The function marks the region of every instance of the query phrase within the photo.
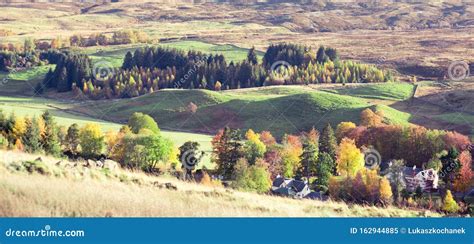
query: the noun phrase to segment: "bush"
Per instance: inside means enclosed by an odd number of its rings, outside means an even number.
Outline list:
[[[100,126],[97,124],[87,124],[81,129],[79,133],[82,151],[82,155],[86,157],[93,157],[97,156],[101,154],[104,147],[104,137],[101,130]]]
[[[23,168],[29,173],[38,173],[44,175],[51,175],[51,171],[50,170],[45,163],[42,162],[38,160],[34,160],[36,161],[24,161],[22,164]]]
[[[201,178],[200,184],[207,186],[214,187],[218,187],[222,186],[222,183],[218,180],[213,180],[207,172],[204,172],[203,175],[202,180]]]
[[[8,141],[4,136],[0,134],[0,149],[7,149],[8,147]]]
[[[156,172],[157,167],[160,162],[168,162],[171,157],[174,150],[173,143],[168,139],[156,134],[129,134],[124,137],[123,142],[123,159],[119,162],[124,166],[133,169],[140,169],[149,172]]]
[[[154,133],[159,133],[160,131],[158,125],[154,119],[148,115],[141,113],[135,112],[137,113],[133,113],[131,117],[129,118],[128,125],[132,131],[132,132],[136,134],[145,129],[149,130]]]
[[[459,205],[457,204],[452,195],[450,190],[447,190],[445,197],[443,202],[444,202],[442,210],[448,213],[455,213],[459,211],[460,209]]]
[[[331,197],[336,200],[340,200],[358,203],[381,204],[385,205],[392,202],[392,193],[390,184],[386,178],[378,176],[377,171],[375,170],[363,169],[358,171],[355,177],[336,177],[334,176],[329,179],[329,193]]]
[[[263,193],[268,192],[271,186],[270,174],[264,166],[260,165],[254,165],[249,167],[247,161],[244,159],[240,159],[237,164],[235,170],[235,180],[232,185],[233,187],[241,190],[257,192],[258,193]]]

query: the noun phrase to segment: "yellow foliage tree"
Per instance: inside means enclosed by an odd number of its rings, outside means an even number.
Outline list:
[[[336,136],[339,141],[346,136],[348,132],[350,132],[352,129],[356,128],[356,124],[352,122],[343,122],[339,123],[336,129]]]
[[[448,213],[455,213],[459,211],[460,209],[460,208],[454,199],[450,190],[447,190],[446,195],[443,201],[443,207],[442,209]]]
[[[21,117],[16,117],[15,120],[12,131],[12,133],[15,139],[21,139],[24,134],[25,134],[26,130],[26,122],[25,118]]]
[[[214,88],[216,91],[220,91],[222,86],[221,82],[219,81],[218,80],[215,84]]]
[[[100,126],[97,124],[88,123],[84,127],[80,129],[79,137],[81,142],[82,154],[87,157],[95,156],[100,155],[103,149],[104,145],[104,137],[101,130]]]
[[[374,113],[371,109],[368,108],[362,111],[360,117],[362,127],[363,126],[371,127],[376,126],[382,124],[383,120],[383,116],[382,118],[379,114]]]
[[[248,160],[250,164],[254,164],[257,159],[263,157],[264,154],[266,150],[266,146],[260,139],[260,135],[256,133],[251,129],[249,129],[246,133],[246,139],[248,140],[245,145],[245,148],[247,156],[247,160]]]
[[[14,148],[15,150],[24,151],[24,146],[20,139],[16,139],[15,141]]]
[[[300,165],[300,156],[303,152],[302,146],[301,142],[297,136],[288,135],[284,140],[283,143],[282,157],[283,169],[283,175],[288,178],[294,177],[296,171]]]
[[[390,184],[387,178],[384,177],[380,179],[379,186],[379,197],[380,201],[384,204],[389,204],[392,200],[392,192]]]
[[[46,130],[46,125],[42,116],[39,116],[39,118],[37,118],[37,122],[39,130],[39,134],[41,138],[44,138]]]
[[[364,156],[360,149],[359,150],[355,144],[355,141],[347,138],[343,138],[339,146],[337,153],[337,171],[339,175],[349,176],[353,176],[360,170],[364,168]]]

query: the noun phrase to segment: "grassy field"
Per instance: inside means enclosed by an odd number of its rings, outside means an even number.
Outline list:
[[[39,66],[28,69],[15,72],[5,73],[7,72],[0,72],[0,94],[16,94],[31,95],[34,93],[34,89],[37,83],[43,80],[44,77],[50,68],[54,70],[54,65],[46,65],[42,66]]]
[[[435,212],[401,209],[393,207],[381,208],[357,205],[348,205],[344,203],[331,201],[299,200],[236,191],[219,187],[213,187],[179,181],[177,179],[165,176],[156,177],[127,171],[119,169],[111,171],[78,167],[70,169],[54,164],[59,160],[42,156],[44,173],[29,173],[23,170],[18,170],[10,166],[12,161],[18,162],[35,159],[40,155],[33,155],[0,151],[0,154],[9,155],[16,160],[0,159],[0,217],[164,217],[268,217],[272,216],[287,217],[402,217],[440,216]],[[171,183],[177,186],[177,190],[162,189],[155,186],[155,182],[164,183]]]
[[[401,101],[406,100],[413,96],[414,89],[414,85],[407,83],[385,83],[381,84],[371,84],[363,86],[334,89],[325,89],[324,91],[336,93],[337,94],[353,96],[365,98]]]
[[[443,114],[435,116],[436,119],[439,119],[443,121],[457,125],[470,125],[471,129],[471,138],[474,138],[474,115],[463,113],[445,113],[447,114]]]
[[[280,138],[284,133],[298,133],[314,126],[320,129],[330,122],[334,126],[343,121],[351,121],[358,122],[360,113],[363,109],[374,106],[374,101],[360,97],[336,94],[302,86],[281,86],[279,87],[270,87],[234,90],[219,92],[204,90],[162,90],[155,93],[132,99],[120,100],[111,104],[107,102],[97,102],[94,110],[89,106],[79,106],[73,109],[96,117],[95,110],[106,111],[107,117],[111,120],[123,120],[136,111],[144,112],[153,116],[163,128],[174,130],[187,130],[199,132],[212,133],[223,127],[228,126],[245,130],[250,129],[257,131],[268,130]],[[384,111],[388,122],[400,124],[408,124],[410,115],[386,106],[378,106],[374,108]],[[398,100],[403,96],[391,90],[410,90],[410,86],[400,83],[396,89],[397,84],[390,84],[386,87],[389,92],[384,93],[383,98]],[[370,85],[356,88],[359,94],[366,94],[373,90]],[[187,111],[186,106],[191,102],[199,106],[195,114]],[[383,84],[377,86],[376,92],[383,91]],[[379,93],[374,93],[374,97]]]
[[[247,58],[248,49],[238,47],[233,45],[225,44],[221,45],[215,44],[199,41],[180,41],[178,42],[163,43],[159,45],[167,47],[174,48],[182,50],[198,50],[205,53],[216,54],[220,54],[224,55],[227,61],[230,62],[230,61],[239,62]],[[264,52],[257,51],[257,56],[261,62]]]
[[[217,54],[223,54],[227,61],[228,62],[232,61],[239,62],[247,58],[248,49],[226,44],[221,45],[203,42],[201,41],[175,41],[171,42],[162,43],[152,46],[161,46],[185,51],[192,50],[198,50],[204,53],[216,55]],[[133,44],[129,45],[104,46],[81,48],[76,51],[88,54],[94,62],[107,62],[113,67],[121,67],[125,56],[128,51],[133,52],[138,48],[150,45],[148,44]],[[257,55],[260,60],[263,56],[263,52],[257,51]]]

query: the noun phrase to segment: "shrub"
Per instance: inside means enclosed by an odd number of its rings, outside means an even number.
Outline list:
[[[134,169],[140,169],[149,172],[155,172],[156,168],[160,162],[168,162],[174,149],[173,148],[173,143],[169,140],[157,134],[129,134],[124,137],[123,144],[123,151],[124,153],[123,158],[120,162],[123,166]]]
[[[210,177],[210,175],[206,172],[204,172],[203,175],[202,180],[201,178],[200,184],[207,186],[214,187],[218,187],[222,186],[222,184],[219,180],[215,180]]]
[[[452,195],[450,190],[447,190],[445,197],[443,202],[444,202],[442,210],[448,213],[455,213],[459,211],[460,209],[460,208],[454,199]]]
[[[0,149],[7,149],[8,147],[8,141],[4,136],[0,134]]]
[[[336,177],[334,176],[329,179],[329,194],[333,199],[359,203],[380,204],[386,205],[392,202],[392,193],[389,181],[385,178],[378,175],[376,170],[363,169],[358,171],[355,177],[346,177],[342,176]]]
[[[46,164],[38,160],[34,160],[36,161],[24,161],[22,164],[22,165],[27,172],[32,173],[38,173],[44,175],[50,175],[51,173],[50,169],[48,168]]]
[[[129,118],[128,125],[131,129],[133,133],[138,134],[141,130],[145,129],[149,130],[154,133],[159,133],[160,131],[158,125],[154,119],[148,115],[141,113],[135,112],[137,113],[133,113],[131,117]]]
[[[244,159],[240,159],[237,164],[235,168],[235,180],[233,183],[233,187],[241,190],[250,191],[254,191],[259,193],[263,193],[268,192],[271,186],[270,174],[264,166],[260,165],[253,165],[249,167],[247,161]]]
[[[97,124],[86,124],[80,131],[80,139],[82,151],[82,154],[86,157],[93,157],[101,154],[104,147],[104,137],[101,130],[100,126]]]

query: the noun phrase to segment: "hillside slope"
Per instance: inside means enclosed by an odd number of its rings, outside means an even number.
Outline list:
[[[288,133],[296,133],[316,127],[321,130],[328,122],[334,126],[343,121],[349,121],[358,122],[360,113],[364,109],[376,105],[374,101],[365,98],[371,91],[374,97],[383,98],[387,103],[408,99],[411,95],[412,85],[400,83],[393,84],[381,84],[376,90],[370,86],[358,86],[354,88],[343,88],[330,92],[319,90],[322,86],[286,86],[233,90],[218,92],[206,90],[184,90],[166,89],[147,95],[131,99],[116,100],[112,103],[105,101],[96,102],[93,106],[89,104],[73,108],[73,110],[88,114],[93,117],[97,116],[96,111],[100,111],[106,119],[113,121],[124,121],[134,112],[141,112],[149,114],[157,120],[160,127],[171,130],[200,132],[213,134],[219,129],[228,126],[245,130],[250,129],[257,131],[268,130],[278,137]],[[401,124],[407,124],[410,116],[386,106],[376,106],[377,109],[386,110],[387,121],[392,121]],[[187,108],[190,103],[197,105],[197,109],[194,113]],[[346,92],[350,95],[342,95]]]
[[[392,207],[382,208],[347,204],[333,201],[299,200],[236,191],[219,187],[212,187],[191,183],[182,182],[170,177],[154,177],[139,173],[134,173],[119,169],[114,171],[84,168],[80,167],[68,168],[56,166],[57,159],[43,157],[43,167],[48,169],[42,171],[29,173],[12,166],[0,157],[0,217],[147,217],[268,217],[272,216],[287,217],[402,217],[429,216],[439,216],[437,213],[402,209]],[[17,152],[14,156],[16,162],[23,160],[34,160],[39,155],[31,155]],[[156,186],[165,183],[171,183],[177,186],[177,190],[170,190]],[[6,151],[0,151],[0,155],[5,155]],[[65,160],[62,165],[69,164]]]

